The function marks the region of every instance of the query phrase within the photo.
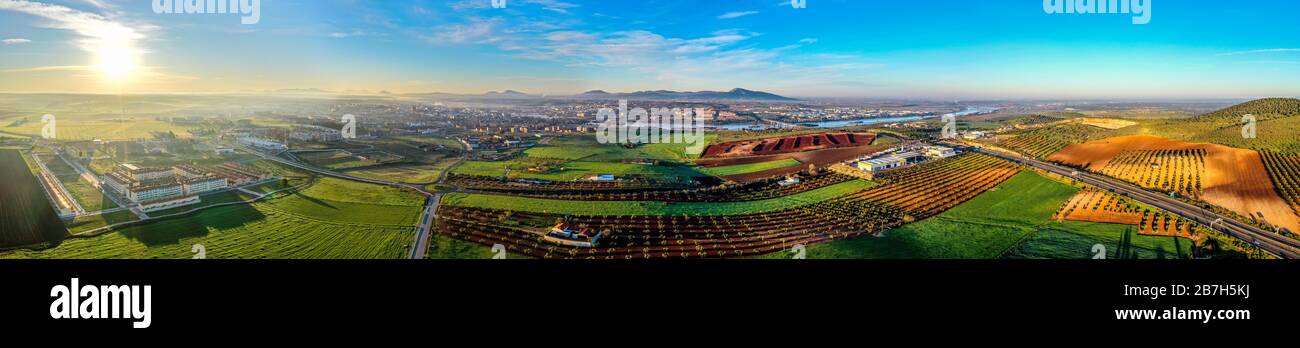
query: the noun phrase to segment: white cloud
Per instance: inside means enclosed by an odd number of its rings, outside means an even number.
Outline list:
[[[1275,48],[1271,49],[1264,49],[1241,51],[1218,54],[1218,56],[1226,56],[1245,55],[1249,54],[1272,53],[1299,52],[1300,52],[1300,48]]]
[[[425,38],[437,43],[449,43],[453,44],[470,43],[490,43],[497,42],[502,40],[502,35],[497,31],[502,21],[498,18],[486,19],[475,17],[471,17],[467,23],[447,25],[438,27],[435,34]]]
[[[82,0],[82,2],[89,4],[98,8],[105,9],[109,9],[110,5],[101,0]]]
[[[717,17],[719,19],[732,19],[760,13],[757,11],[738,11],[736,12],[731,12],[725,13]]]
[[[71,31],[82,37],[77,43],[80,48],[93,54],[137,54],[136,43],[146,37],[136,29],[108,19],[98,14],[76,10],[63,6],[20,0],[0,0],[0,10],[5,10],[23,13],[43,18],[49,21],[44,26],[51,28]]]
[[[365,33],[359,30],[354,30],[347,32],[334,32],[327,35],[332,38],[347,38],[361,36],[365,35]]]
[[[540,6],[547,10],[564,14],[570,14],[570,9],[578,7],[580,6],[578,5],[557,0],[521,0],[522,2]]]
[[[31,43],[32,41],[28,39],[20,38],[10,38],[12,39],[8,39],[0,40],[0,43],[2,43],[5,45],[13,45]]]

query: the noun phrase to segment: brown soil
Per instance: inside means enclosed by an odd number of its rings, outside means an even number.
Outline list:
[[[778,176],[786,175],[806,170],[810,164],[820,168],[826,168],[833,164],[851,160],[866,155],[888,149],[891,145],[873,145],[848,148],[841,148],[764,157],[760,162],[792,158],[801,161],[802,165],[740,175],[724,177],[726,179],[738,182],[750,182]]]
[[[1300,231],[1300,218],[1276,192],[1259,153],[1253,150],[1239,149],[1213,144],[1194,144],[1153,136],[1125,136],[1072,145],[1049,157],[1048,160],[1098,171],[1120,152],[1126,150],[1162,150],[1203,149],[1207,151],[1205,171],[1202,175],[1203,201],[1223,207],[1243,215],[1259,219],[1261,213],[1265,221],[1293,231]]]

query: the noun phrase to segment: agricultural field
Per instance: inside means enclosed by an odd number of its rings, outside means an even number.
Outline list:
[[[1079,118],[1074,120],[1076,122],[1081,124],[1105,129],[1114,130],[1138,125],[1137,122],[1127,120],[1106,118]]]
[[[572,161],[578,160],[592,162],[617,162],[636,159],[668,161],[683,161],[698,158],[701,154],[688,151],[689,144],[679,143],[645,144],[631,148],[615,145],[598,143],[594,135],[581,135],[551,138],[544,143],[525,151],[527,157],[540,158],[548,158]],[[711,134],[705,137],[704,143],[698,147],[701,152],[715,136]]]
[[[627,215],[706,216],[752,214],[799,207],[854,193],[875,186],[871,181],[854,180],[814,190],[778,198],[754,201],[705,203],[701,202],[674,203],[659,201],[585,201],[555,200],[496,195],[453,193],[443,197],[443,205],[488,209],[492,209],[545,214],[600,216],[622,216]]]
[[[484,245],[503,244],[512,252],[539,258],[594,258],[611,259],[654,258],[716,258],[749,257],[775,253],[799,244],[809,245],[869,235],[934,215],[965,202],[997,186],[1020,171],[1019,166],[987,156],[968,154],[897,171],[895,176],[886,176],[879,186],[855,179],[843,183],[778,198],[758,201],[701,203],[689,202],[629,202],[617,201],[572,203],[568,206],[560,206],[566,201],[538,200],[509,196],[482,196],[448,195],[439,211],[438,231],[452,237]],[[540,234],[558,221],[608,232],[596,248],[579,248],[544,241]],[[537,204],[564,207],[565,211],[538,211]]]
[[[1101,169],[1100,173],[1134,183],[1143,188],[1178,194],[1187,197],[1199,197],[1202,192],[1201,174],[1205,172],[1206,149],[1185,149],[1183,150],[1130,150],[1119,153]]]
[[[209,209],[191,216],[161,220],[127,227],[93,237],[69,239],[51,249],[38,251],[22,250],[0,254],[0,258],[145,259],[190,259],[193,255],[191,249],[194,244],[204,244],[208,258],[271,259],[311,259],[320,258],[343,259],[378,258],[398,258],[405,255],[405,248],[413,238],[413,228],[406,226],[359,225],[304,218],[254,205],[240,205]]]
[[[713,167],[706,167],[701,170],[703,173],[715,176],[722,177],[754,173],[776,169],[799,166],[803,164],[795,159],[786,159],[748,164]]]
[[[447,169],[447,166],[429,165],[394,165],[341,171],[345,174],[363,178],[393,182],[397,182],[417,184],[425,184],[434,182],[440,177],[441,173]]]
[[[1124,128],[1120,130],[1111,130],[1075,123],[1070,123],[1054,126],[1032,129],[1024,131],[1013,132],[1011,137],[996,143],[996,145],[1019,152],[1027,156],[1039,159],[1044,159],[1071,145],[1085,142],[1091,140],[1129,132],[1132,128]]]
[[[565,161],[545,163],[548,167],[543,171],[529,170],[538,166],[538,162],[531,161],[528,158],[495,162],[477,161],[467,161],[452,169],[453,174],[490,177],[502,177],[509,169],[509,179],[535,179],[555,181],[573,181],[583,179],[593,175],[611,174],[617,176],[635,175],[667,180],[674,179],[679,180],[702,175],[694,167],[676,163],[654,164],[638,164],[611,162]]]
[[[1278,193],[1290,204],[1297,214],[1300,214],[1300,156],[1288,156],[1266,151],[1262,153],[1263,159],[1266,167],[1273,181]]]
[[[59,177],[65,187],[73,197],[86,211],[91,212],[116,208],[119,206],[101,190],[96,188],[79,176],[68,177],[64,176]]]
[[[1048,158],[1051,161],[1099,172],[1103,170],[1121,154],[1127,151],[1175,151],[1204,150],[1204,172],[1199,174],[1201,194],[1196,197],[1202,201],[1225,208],[1241,215],[1264,220],[1292,231],[1300,231],[1300,218],[1290,204],[1279,195],[1260,153],[1252,150],[1234,148],[1215,144],[1188,143],[1154,136],[1125,136],[1072,145]]]
[[[362,167],[375,165],[382,162],[375,159],[358,157],[349,151],[335,150],[329,151],[315,151],[295,153],[297,157],[308,163],[318,167],[330,169],[344,169]]]
[[[902,259],[913,258],[976,259],[996,258],[1032,232],[1036,226],[1049,220],[1060,204],[1073,195],[1076,189],[1050,180],[1032,172],[1020,172],[994,189],[948,211],[926,220],[885,231],[882,236],[851,239],[807,247],[808,258],[869,258]]]
[[[6,179],[0,187],[0,222],[0,248],[12,247],[54,241],[64,238],[67,234],[67,230],[50,203],[40,184],[32,173],[21,153],[16,150],[0,150],[0,176]]]
[[[1116,195],[1092,189],[1087,189],[1081,191],[1066,204],[1061,209],[1054,218],[1059,221],[1064,220],[1106,223],[1135,226],[1137,234],[1147,236],[1174,236],[1192,239],[1192,224],[1178,217],[1138,204]]]
[[[176,125],[166,122],[138,117],[116,117],[80,116],[56,114],[57,118],[56,125],[57,137],[61,140],[121,140],[144,139],[152,138],[155,132],[166,133],[170,132],[176,134],[178,138],[190,138],[189,127]],[[0,132],[7,132],[15,134],[31,136],[40,136],[44,125],[41,121],[41,115],[32,115],[24,117],[7,119],[0,123]]]
[[[1172,237],[1124,236],[1121,232],[1137,229],[1131,226],[1070,221],[1058,222],[1053,218],[1060,206],[1076,194],[1077,188],[1054,181],[1034,172],[1025,171],[997,187],[962,205],[929,219],[886,231],[881,236],[855,238],[807,246],[807,258],[844,259],[911,259],[915,258],[970,259],[1011,258],[1053,258],[1070,259],[1091,258],[1091,246],[1102,243],[1113,253],[1125,250],[1131,255],[1144,258],[1160,256],[1186,258],[1190,255],[1191,241]],[[768,258],[790,258],[789,253],[777,253]]]
[[[1183,238],[1138,235],[1136,227],[1128,225],[1068,221],[1051,223],[1040,227],[1038,231],[1004,254],[1003,258],[1018,259],[1090,259],[1097,255],[1093,248],[1097,245],[1105,246],[1106,259],[1190,259],[1195,246],[1192,240]]]
[[[48,249],[38,250],[18,250],[0,253],[1,258],[190,258],[192,244],[204,244],[209,258],[280,258],[299,259],[328,258],[358,259],[403,257],[414,237],[415,226],[422,211],[423,195],[380,186],[323,178],[304,190],[255,203],[210,208],[193,214],[150,221],[70,239]]]
[[[703,157],[711,158],[746,157],[784,154],[835,148],[854,147],[871,145],[876,140],[876,135],[871,133],[821,133],[817,134],[797,135],[762,139],[728,142],[709,145],[704,151]]]

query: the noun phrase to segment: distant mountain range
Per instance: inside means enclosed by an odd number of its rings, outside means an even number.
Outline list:
[[[750,90],[740,88],[736,88],[726,92],[709,91],[689,92],[682,92],[662,90],[652,91],[641,91],[629,93],[610,93],[599,90],[586,92],[572,97],[582,99],[616,99],[639,100],[677,100],[696,101],[719,100],[746,101],[794,101],[798,100],[770,93]]]
[[[543,98],[566,99],[601,100],[632,100],[655,101],[798,101],[796,99],[765,92],[737,88],[726,92],[711,91],[685,92],[663,90],[651,91],[642,91],[627,93],[611,93],[600,90],[595,90],[576,95],[541,95],[525,93],[513,90],[495,91],[477,95],[472,95],[441,93],[434,93],[418,94],[413,96],[441,98],[480,99],[538,99]]]

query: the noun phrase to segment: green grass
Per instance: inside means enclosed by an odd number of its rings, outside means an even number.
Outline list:
[[[490,247],[449,237],[441,234],[434,234],[431,238],[432,248],[426,255],[426,259],[444,260],[453,259],[490,259],[495,255]],[[506,259],[532,259],[529,256],[512,253],[507,253]]]
[[[59,177],[64,186],[78,203],[88,212],[117,208],[118,206],[113,200],[109,198],[100,190],[94,187],[89,183],[77,176],[70,177],[64,176]]]
[[[423,206],[424,197],[410,190],[393,187],[369,184],[327,177],[321,178],[314,184],[302,191],[301,195],[330,201],[380,205]]]
[[[1191,255],[1192,241],[1181,238],[1146,236],[1137,235],[1135,226],[1071,221],[1064,221],[1049,224],[1005,255],[1007,258],[1052,259],[1088,259],[1094,256],[1092,247],[1099,244],[1105,246],[1108,259],[1188,259]]]
[[[173,125],[169,123],[157,121],[152,118],[135,117],[128,119],[104,119],[96,117],[76,117],[59,114],[57,120],[57,130],[56,135],[59,140],[91,140],[96,139],[113,140],[147,139],[152,137],[152,132],[173,132],[179,137],[189,137],[189,127]],[[24,135],[39,136],[44,125],[41,121],[39,115],[29,116],[29,121],[20,125],[14,126],[9,122],[0,122],[0,131]]]
[[[56,240],[67,234],[67,230],[52,207],[41,185],[32,173],[33,162],[16,150],[0,150],[0,178],[4,178],[4,183],[0,185],[0,247],[18,246]]]
[[[123,210],[110,213],[90,216],[79,217],[67,224],[70,233],[81,233],[103,227],[109,225],[125,222],[135,221],[139,219],[136,215],[129,210]]]
[[[868,237],[838,241],[808,246],[808,258],[873,258],[896,259],[925,258],[952,259],[978,259],[995,258],[1016,244],[1034,229],[1037,224],[1049,220],[1059,206],[1076,193],[1076,188],[1050,180],[1032,172],[1022,172],[995,189],[936,217],[887,231],[883,238]]]
[[[1002,184],[998,188],[933,218],[887,231],[883,237],[863,237],[808,246],[806,255],[810,258],[843,259],[989,259],[1002,257],[1027,258],[1091,258],[1092,239],[1111,243],[1110,251],[1128,248],[1134,257],[1149,258],[1176,255],[1174,244],[1180,242],[1184,249],[1190,246],[1190,241],[1164,237],[1123,237],[1122,229],[1114,229],[1116,225],[1082,222],[1058,223],[1051,218],[1060,206],[1077,192],[1077,188],[1049,179],[1031,171],[1025,171]],[[777,253],[768,258],[788,258],[789,254]],[[1091,239],[1068,239],[1083,236]],[[1121,239],[1131,241],[1121,245]]]
[[[23,250],[0,253],[1,258],[189,258],[192,244],[205,244],[208,258],[399,258],[406,255],[406,248],[414,239],[414,228],[422,211],[423,197],[415,193],[387,187],[330,179],[321,179],[308,189],[252,204],[216,207],[185,216],[157,220],[104,232],[94,236],[70,239],[53,248],[37,251]],[[89,230],[116,220],[129,221],[134,219],[127,210],[84,222],[76,231]],[[203,197],[205,201],[220,202],[222,196],[236,197],[222,193],[213,198]]]
[[[619,145],[597,143],[594,134],[552,138],[548,142],[524,151],[525,157],[512,160],[491,162],[483,161],[467,161],[451,170],[455,174],[497,177],[504,175],[507,168],[511,168],[510,177],[517,179],[536,179],[556,181],[574,181],[591,175],[610,174],[618,176],[639,175],[653,178],[677,180],[703,175],[692,165],[683,164],[690,159],[700,157],[698,152],[688,153],[687,144],[643,144],[630,149]],[[524,169],[541,160],[561,163],[564,168],[542,173],[530,172]],[[650,160],[661,161],[661,165],[647,165],[622,163],[627,160]],[[707,135],[706,142],[715,136]]]
[[[875,186],[874,182],[855,180],[789,196],[759,201],[715,203],[680,203],[670,204],[663,202],[638,201],[599,202],[554,200],[493,195],[456,193],[447,194],[442,201],[446,205],[553,214],[601,216],[642,215],[710,216],[747,214],[767,212],[793,208],[851,194]]]
[[[688,151],[689,144],[679,143],[643,144],[630,149],[619,145],[598,143],[594,135],[587,134],[578,136],[559,137],[551,139],[547,144],[530,149],[526,153],[529,157],[551,158],[567,160],[580,160],[598,162],[616,162],[626,159],[645,159],[675,161],[679,161],[697,158],[710,141],[717,137],[712,134],[706,134],[704,144],[697,149],[700,151]]]
[[[390,166],[378,168],[369,168],[345,172],[353,176],[384,181],[410,183],[430,183],[437,180],[438,176],[446,168],[433,165],[414,165],[410,166]]]
[[[260,210],[253,206],[235,206],[214,208],[189,217],[169,219],[125,228],[95,237],[69,239],[52,249],[40,251],[22,250],[0,254],[0,258],[143,259],[155,258],[170,259],[187,259],[192,257],[191,249],[194,244],[204,244],[208,258],[270,259],[301,258],[305,259],[328,258],[400,258],[406,254],[405,247],[413,241],[413,227],[362,226],[324,222],[271,211]]]
[[[206,194],[200,196],[201,203],[146,213],[152,217],[159,217],[182,213],[194,210],[217,205],[235,202],[245,201],[254,197],[237,190],[219,192]]]
[[[565,169],[544,173],[534,173],[523,170],[510,170],[510,178],[538,179],[556,181],[574,181],[593,175],[610,174],[618,176],[637,175],[662,178],[682,178],[702,175],[689,166],[677,164],[671,165],[651,165],[602,162],[573,161],[564,163]],[[508,167],[515,163],[515,161],[488,162],[480,161],[466,161],[452,171],[457,174],[496,177],[502,176]]]
[[[796,159],[784,159],[781,160],[748,164],[707,168],[703,168],[701,171],[707,174],[720,177],[727,176],[747,174],[782,168],[797,166],[803,164]]]

